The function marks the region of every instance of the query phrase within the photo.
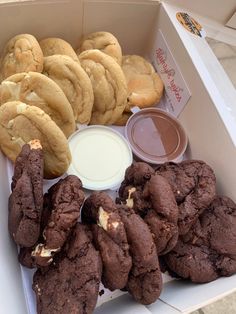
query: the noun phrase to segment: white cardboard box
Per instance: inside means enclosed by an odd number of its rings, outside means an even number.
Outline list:
[[[10,37],[20,33],[31,33],[39,39],[50,36],[63,38],[77,48],[81,35],[93,31],[104,30],[112,32],[120,41],[124,54],[139,54],[155,58],[149,54],[155,48],[154,44],[158,29],[163,33],[166,43],[177,64],[191,95],[187,104],[179,117],[188,134],[190,143],[188,153],[191,158],[199,158],[210,164],[216,172],[219,193],[226,194],[236,200],[235,196],[236,184],[236,168],[235,164],[236,156],[236,120],[235,91],[229,81],[224,75],[220,66],[205,40],[186,31],[176,20],[176,13],[184,10],[169,3],[147,0],[108,1],[52,0],[42,0],[0,3],[0,43],[1,47]],[[174,280],[166,283],[159,300],[154,304],[147,307],[135,303],[127,294],[106,303],[96,309],[96,314],[139,314],[158,313],[163,314],[188,313],[229,293],[236,290],[236,275],[229,278],[222,278],[209,284],[199,285]],[[9,237],[7,227],[7,205],[9,190],[6,158],[0,153],[0,200],[1,208],[0,231],[0,314],[26,314],[28,310],[23,287],[20,269],[17,259],[16,248]]]

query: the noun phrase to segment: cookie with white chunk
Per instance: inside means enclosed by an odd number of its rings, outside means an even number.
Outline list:
[[[39,237],[41,216],[43,205],[43,160],[42,147],[39,140],[33,140],[23,146],[21,151],[16,160],[11,186],[12,192],[9,198],[9,213],[8,220],[9,232],[16,243],[21,246],[30,247],[36,243]]]
[[[57,55],[66,55],[70,57],[70,58],[79,63],[79,59],[78,59],[77,55],[71,45],[66,41],[60,38],[56,38],[52,37],[53,38],[45,38],[39,41],[39,44],[42,50],[44,57],[48,56]]]
[[[86,200],[82,210],[82,221],[85,223],[91,224],[91,229],[93,233],[94,242],[96,247],[100,252],[103,264],[103,268],[102,281],[105,287],[109,288],[111,291],[124,288],[128,279],[128,275],[132,265],[131,258],[129,254],[129,248],[123,222],[122,222],[117,210],[116,206],[110,197],[103,192],[95,192]]]
[[[0,71],[2,80],[16,73],[33,71],[40,72],[43,70],[43,54],[41,49],[37,40],[33,35],[27,34],[19,34],[8,41],[5,46],[1,55],[1,60]]]
[[[113,58],[97,49],[87,50],[78,55],[82,66],[90,78],[92,84],[94,95],[94,102],[90,124],[103,124],[107,125],[112,124],[121,117],[126,105],[127,93],[127,83],[123,72],[120,66]]]
[[[72,108],[65,95],[59,86],[52,80],[44,75],[40,73],[32,72],[27,73],[19,73],[9,77],[1,83],[0,88],[0,105],[5,103],[9,101],[21,101],[29,105],[37,106],[50,116],[61,129],[64,133],[67,138],[75,131],[75,123]]]
[[[69,235],[79,218],[80,214],[80,209],[84,200],[84,193],[82,190],[82,184],[79,178],[73,175],[70,175],[65,178],[60,180],[50,188],[48,192],[44,197],[46,198],[45,205],[49,208],[51,213],[47,223],[42,233],[44,241],[40,243],[36,246],[31,254],[36,265],[41,266],[48,266],[53,261],[53,257],[56,252],[59,252],[66,241]]]
[[[126,78],[128,87],[128,102],[125,111],[129,112],[131,107],[136,106],[143,108],[149,107],[159,103],[163,93],[164,85],[161,79],[154,69],[152,65],[146,60],[143,57],[135,55],[127,55],[122,57],[122,69]]]
[[[80,46],[79,51],[80,52],[82,52],[86,50],[97,49],[112,57],[119,65],[121,65],[122,59],[122,52],[121,47],[116,37],[112,34],[108,32],[104,32],[100,31],[102,32],[95,32],[91,33],[84,37]]]
[[[72,107],[74,114],[75,120],[81,124],[88,124],[90,120],[91,116],[94,99],[93,91],[91,82],[88,76],[82,67],[77,62],[73,61],[70,57],[63,55],[53,55],[44,58],[44,65],[43,74],[44,74],[55,82],[63,91]]]
[[[92,245],[90,232],[86,226],[78,223],[75,227],[69,240],[58,258],[46,269],[38,269],[35,273],[33,279],[33,289],[36,295],[37,309],[37,313],[52,314],[70,314],[74,313],[81,314],[92,314],[96,305],[98,294],[102,268],[101,261],[99,254]]]
[[[37,107],[28,105],[18,101],[11,102],[8,102],[0,106],[0,148],[7,157],[14,162],[21,151],[23,145],[36,138],[40,140],[44,156],[44,178],[53,178],[58,177],[65,173],[69,166],[71,161],[71,155],[66,137],[61,130],[51,118],[43,111]]]

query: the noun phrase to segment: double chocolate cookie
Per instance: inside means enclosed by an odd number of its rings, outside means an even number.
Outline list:
[[[66,314],[70,313],[83,314],[92,314],[95,307],[98,295],[102,268],[100,256],[93,246],[91,240],[92,235],[86,226],[78,223],[75,227],[69,240],[54,262],[46,270],[38,269],[34,275],[33,282],[33,290],[35,291],[37,300],[37,314]]]
[[[39,266],[46,266],[53,261],[53,255],[60,250],[66,241],[72,229],[76,223],[80,215],[80,209],[84,200],[84,193],[82,190],[82,184],[79,178],[73,175],[70,175],[65,178],[60,180],[49,189],[48,194],[46,194],[47,201],[45,203],[51,210],[51,214],[47,224],[43,231],[43,243],[38,243],[31,255],[34,257],[35,263]]]
[[[100,252],[103,264],[102,281],[105,287],[109,288],[111,291],[124,288],[128,279],[128,275],[132,265],[132,261],[129,252],[129,248],[124,225],[118,213],[116,206],[110,197],[103,192],[95,192],[88,198],[87,198],[84,204],[82,212],[82,221],[91,225],[95,246]]]
[[[151,209],[151,205],[143,196],[143,192],[145,183],[150,180],[151,176],[155,174],[154,170],[151,166],[146,163],[142,162],[135,162],[126,169],[124,181],[121,184],[119,191],[119,198],[117,201],[119,204],[120,202],[131,208],[138,214],[142,217],[144,217],[149,209]]]
[[[163,255],[170,251],[176,244],[179,236],[178,227],[177,223],[178,219],[179,210],[173,193],[171,188],[168,182],[165,178],[161,176],[156,174],[145,184],[144,193],[144,198],[147,199],[149,198],[151,203],[152,209],[148,211],[147,215],[144,218],[144,220],[148,225],[153,235],[154,240],[156,245],[158,255]]]
[[[43,201],[43,208],[41,216],[40,231],[40,235],[38,240],[34,246],[30,247],[21,247],[18,255],[18,259],[21,265],[22,265],[28,268],[34,268],[37,266],[35,260],[33,255],[32,257],[32,252],[33,252],[38,243],[43,243],[44,241],[43,235],[43,231],[46,227],[48,223],[51,213],[50,199],[48,195],[48,193],[47,192],[44,196]]]
[[[157,254],[155,245],[153,241],[152,235],[146,223],[131,209],[125,206],[118,206],[119,213],[124,224],[130,249],[130,253],[132,257],[132,266],[126,287],[129,292],[137,302],[144,304],[150,304],[156,301],[161,292],[162,286],[162,278]]]
[[[164,260],[170,270],[183,278],[190,279],[191,281],[200,283],[212,281],[221,276],[229,276],[236,273],[236,204],[230,199],[226,197],[217,197],[208,208],[200,216],[195,225],[193,225],[188,233],[180,238],[174,249],[164,257]]]
[[[148,225],[153,235],[157,250],[158,255],[162,255],[167,253],[176,245],[178,237],[178,228],[177,224],[179,211],[171,186],[165,178],[155,173],[154,168],[143,162],[136,162],[126,169],[125,180],[123,181],[119,190],[120,199],[117,200],[126,205],[140,215]]]
[[[40,232],[40,223],[43,204],[43,157],[41,143],[37,140],[33,140],[23,146],[21,151],[16,160],[15,165],[14,173],[11,186],[12,192],[9,198],[9,217],[8,219],[9,231],[15,242],[19,245],[25,247],[31,247],[37,242]]]
[[[199,216],[210,204],[216,196],[216,179],[213,170],[205,162],[196,160],[191,160],[187,161],[184,161],[178,164],[172,163],[167,163],[158,168],[157,173],[166,178],[171,186],[175,196],[179,209],[178,225],[180,234],[182,235],[187,233],[191,227],[197,220]]]

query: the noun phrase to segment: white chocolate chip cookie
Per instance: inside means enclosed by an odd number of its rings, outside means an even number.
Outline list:
[[[58,54],[62,55],[66,55],[72,58],[74,61],[79,62],[78,57],[74,50],[70,44],[64,40],[60,38],[44,38],[46,39],[42,39],[39,43],[43,53],[44,57],[53,55]]]
[[[110,56],[120,65],[121,65],[122,59],[122,52],[121,47],[118,41],[115,36],[108,32],[93,32],[95,33],[91,33],[83,38],[81,45],[78,52],[82,52],[86,50],[94,49],[98,49]]]
[[[1,55],[1,67],[0,65],[1,78],[2,80],[16,73],[33,71],[38,72],[42,72],[43,66],[43,54],[38,42],[35,37],[29,34],[21,34],[16,36],[9,40],[5,46]]]
[[[76,121],[82,124],[88,124],[91,117],[92,109],[94,98],[92,85],[90,80],[84,69],[80,66],[78,62],[73,61],[70,57],[62,55],[52,55],[44,58],[44,68],[43,73],[54,81],[62,90],[66,96],[72,107],[74,115]]]
[[[118,63],[111,57],[100,51],[100,50],[95,49],[93,50],[87,50],[78,55],[82,66],[88,75],[91,81],[93,87],[94,97],[94,102],[91,120],[90,119],[90,124],[102,124],[107,125],[112,124],[120,118],[123,112],[126,105],[127,93],[127,84],[122,70]]]
[[[13,75],[2,82],[0,86],[0,105],[4,104],[5,102],[17,100],[21,101],[29,105],[37,106],[46,112],[56,123],[62,130],[67,137],[71,135],[75,130],[75,124],[73,112],[72,108],[66,97],[60,87],[52,80],[41,73],[33,72],[28,73],[20,73]]]
[[[44,174],[45,178],[54,178],[60,176],[65,173],[71,161],[71,156],[67,141],[65,136],[58,126],[55,123],[46,113],[37,107],[27,105],[24,103],[16,101],[6,103],[0,107],[0,147],[7,157],[14,162],[20,152],[23,145],[34,139],[38,139],[42,145],[44,160]]]
[[[159,76],[155,71],[152,65],[146,60],[140,56],[134,55],[127,55],[122,57],[122,68],[126,78],[128,87],[128,102],[125,111],[129,112],[131,107],[136,106],[143,108],[153,106],[159,102],[162,96],[164,87],[163,83]]]

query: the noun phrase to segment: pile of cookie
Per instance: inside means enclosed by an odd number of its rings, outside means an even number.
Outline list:
[[[0,87],[0,149],[14,162],[21,149],[22,145],[35,138],[39,139],[42,145],[45,157],[44,178],[54,178],[63,174],[68,168],[71,161],[71,157],[67,142],[67,138],[76,130],[76,124],[99,124],[108,125],[113,124],[124,125],[131,114],[131,106],[148,107],[153,106],[160,101],[163,91],[163,84],[160,78],[150,63],[140,56],[133,55],[122,56],[122,51],[118,40],[111,34],[107,32],[96,32],[84,37],[77,52],[65,40],[58,38],[46,38],[38,42],[36,38],[29,34],[19,34],[8,41],[4,48],[1,56],[0,73],[1,82]]]
[[[213,170],[205,162],[196,160],[187,160],[178,164],[169,162],[154,169],[147,164],[138,162],[127,169],[125,179],[120,187],[118,201],[124,203],[142,217],[149,227],[153,237],[163,270],[168,270],[172,276],[187,279],[197,283],[206,283],[222,276],[229,276],[236,273],[236,205],[231,199],[225,196],[218,196],[216,190],[216,179]]]
[[[57,182],[43,196],[43,159],[42,148],[38,140],[34,140],[24,145],[16,160],[12,184],[12,192],[9,199],[9,232],[20,248],[18,261],[27,268],[37,268],[33,278],[33,289],[36,295],[38,313],[93,313],[98,298],[100,281],[110,290],[120,289],[128,291],[138,303],[151,304],[159,297],[162,289],[162,280],[161,271],[168,271],[174,276],[200,283],[209,282],[221,276],[229,276],[236,273],[236,204],[227,197],[217,195],[215,174],[209,165],[200,160],[190,160],[179,163],[167,163],[155,168],[143,162],[136,162],[127,168],[124,180],[119,189],[117,198],[114,202],[106,192],[93,192],[86,200],[80,179],[75,176],[67,176]]]

